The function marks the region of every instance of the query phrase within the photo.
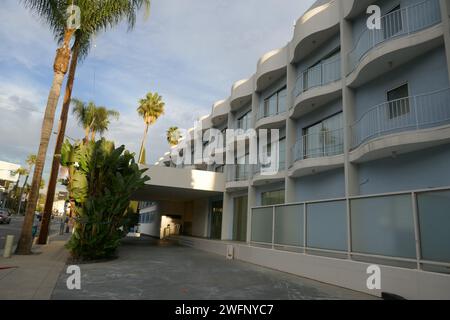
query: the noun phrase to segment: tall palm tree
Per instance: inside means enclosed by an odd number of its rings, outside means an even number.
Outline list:
[[[139,106],[137,109],[138,114],[143,118],[145,124],[145,128],[144,135],[142,141],[138,160],[140,164],[145,164],[145,144],[148,132],[149,126],[155,123],[160,116],[164,114],[164,110],[165,104],[163,101],[161,96],[157,93],[148,92],[145,98],[144,98],[139,101]]]
[[[16,251],[19,254],[30,254],[32,245],[31,232],[34,214],[39,195],[39,187],[50,137],[52,131],[55,113],[60,94],[63,79],[67,71],[71,52],[69,45],[70,40],[75,32],[66,22],[67,18],[66,13],[68,6],[75,4],[80,8],[81,16],[81,24],[77,32],[74,44],[74,55],[70,64],[69,77],[60,120],[58,137],[55,149],[51,174],[51,180],[49,184],[50,198],[53,198],[59,166],[59,159],[57,155],[60,153],[65,131],[70,100],[79,55],[87,55],[90,45],[90,38],[92,34],[115,26],[124,19],[128,21],[129,30],[133,29],[136,19],[136,13],[144,4],[149,10],[150,0],[128,0],[124,1],[110,0],[92,0],[88,1],[78,0],[58,0],[21,0],[25,5],[44,19],[62,44],[61,48],[57,50],[54,66],[54,78],[48,99],[42,127],[41,140],[37,156],[35,168],[21,234]],[[45,213],[41,229],[47,233],[50,214]],[[46,203],[54,203],[52,199]]]
[[[49,142],[53,127],[55,113],[60,94],[62,83],[68,68],[71,52],[69,43],[76,29],[70,29],[65,26],[65,12],[58,5],[62,1],[52,0],[22,0],[23,3],[33,11],[45,18],[54,29],[55,24],[61,28],[62,42],[62,46],[57,49],[53,67],[53,79],[50,91],[48,97],[42,125],[40,141],[29,197],[27,204],[26,213],[16,251],[17,254],[30,254],[32,242],[31,237],[31,231],[35,208],[39,197],[39,187],[44,167]]]
[[[22,202],[23,193],[28,181],[29,175],[33,170],[33,168],[36,162],[36,155],[34,154],[29,154],[26,161],[28,165],[28,168],[26,177],[23,185],[21,191],[19,198],[19,203],[18,207],[17,214],[20,214]]]
[[[170,146],[176,146],[178,143],[180,139],[180,135],[179,128],[175,126],[173,126],[169,128],[166,133],[166,138]]]
[[[117,121],[120,115],[118,111],[108,109],[105,107],[101,106],[95,108],[93,123],[91,127],[91,140],[95,142],[96,133],[98,133],[102,136],[105,131],[107,131],[110,123],[110,119],[114,117]]]

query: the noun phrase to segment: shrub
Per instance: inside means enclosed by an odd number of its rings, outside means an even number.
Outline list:
[[[66,183],[71,201],[75,219],[74,232],[67,245],[73,257],[77,259],[89,260],[106,258],[114,256],[121,239],[125,236],[128,230],[136,220],[135,214],[129,207],[131,194],[143,186],[149,177],[142,177],[143,172],[134,161],[134,155],[125,150],[124,146],[115,149],[113,142],[102,139],[95,142],[69,144],[68,140],[64,143],[61,154],[61,164],[68,168],[69,176]]]

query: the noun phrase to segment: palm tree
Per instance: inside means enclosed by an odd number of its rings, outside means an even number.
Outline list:
[[[101,135],[107,130],[110,123],[110,118],[114,118],[118,119],[119,115],[117,111],[108,109],[103,106],[96,106],[94,102],[90,101],[91,102],[87,103],[75,98],[71,100],[74,105],[73,113],[77,119],[79,124],[84,130],[85,138],[84,137],[85,144],[91,140],[95,140],[96,133],[99,133]]]
[[[172,126],[167,130],[166,135],[167,140],[170,146],[176,146],[178,143],[180,139],[180,135],[179,128],[175,126]]]
[[[29,175],[33,170],[33,168],[36,162],[36,155],[34,154],[29,154],[29,155],[26,161],[28,165],[28,168],[26,177],[23,185],[21,191],[19,198],[19,203],[17,211],[17,214],[20,214],[22,202],[23,193],[28,181]]]
[[[18,176],[18,178],[14,187],[13,192],[14,198],[16,195],[16,190],[18,189],[18,185],[21,177],[27,175],[28,173],[28,172],[25,168],[21,167],[18,168],[18,169],[13,172],[13,176],[19,175]]]
[[[71,52],[69,45],[70,40],[75,32],[74,28],[69,30],[69,24],[66,23],[67,17],[65,13],[70,4],[74,4],[74,0],[21,0],[25,5],[40,16],[47,22],[62,46],[57,51],[54,66],[54,77],[48,100],[43,122],[39,150],[37,156],[35,168],[21,234],[16,251],[19,254],[30,254],[32,245],[31,232],[34,214],[39,195],[39,187],[50,137],[52,131],[55,113],[60,94],[63,79],[67,71]],[[55,149],[51,174],[51,180],[49,184],[50,197],[54,197],[54,190],[56,186],[57,173],[59,168],[59,158],[66,125],[68,112],[77,63],[80,56],[86,56],[90,46],[90,38],[93,33],[116,26],[122,19],[126,18],[130,31],[136,22],[136,13],[145,3],[148,13],[151,0],[129,0],[125,1],[109,0],[76,1],[81,13],[81,24],[76,33],[76,38],[74,44],[74,55],[70,64],[69,77],[60,120],[58,137]],[[43,221],[43,229],[46,234],[48,228],[49,214],[45,214]]]
[[[39,197],[39,187],[45,162],[48,146],[53,127],[55,113],[59,98],[63,80],[68,68],[71,52],[69,43],[76,29],[68,29],[65,24],[65,15],[59,6],[61,1],[53,0],[22,0],[23,4],[46,19],[53,28],[58,25],[61,30],[60,37],[61,48],[57,49],[53,67],[53,79],[47,102],[42,125],[40,141],[31,187],[21,234],[16,251],[19,254],[31,254],[31,231],[35,208]]]
[[[101,106],[95,108],[93,122],[91,128],[91,140],[95,142],[95,137],[97,132],[98,133],[102,136],[104,132],[108,130],[108,127],[110,123],[110,118],[115,118],[117,121],[120,115],[118,111],[106,109],[108,108]]]
[[[84,140],[86,143],[89,141],[89,137],[94,121],[95,112],[96,106],[93,101],[87,103],[75,98],[71,100],[74,105],[74,107],[72,111],[76,118],[79,124],[84,130],[85,136]]]
[[[139,100],[139,106],[137,109],[138,114],[143,118],[145,125],[145,129],[143,137],[139,154],[139,158],[138,162],[145,165],[145,158],[144,154],[145,144],[148,132],[149,126],[155,123],[160,116],[164,114],[164,110],[165,104],[162,100],[162,97],[157,93],[153,93],[149,92],[144,99]]]

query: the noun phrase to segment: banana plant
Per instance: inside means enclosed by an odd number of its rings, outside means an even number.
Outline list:
[[[79,142],[72,145],[67,139],[62,147],[61,158],[61,165],[68,168],[68,177],[65,183],[69,192],[75,219],[73,235],[67,245],[73,257],[77,259],[87,260],[107,258],[113,256],[122,239],[135,221],[134,213],[129,209],[131,194],[141,188],[149,178],[143,175],[144,170],[140,170],[134,159],[134,154],[126,151],[124,145],[116,149],[113,142],[102,139],[95,142],[90,141],[86,143]]]

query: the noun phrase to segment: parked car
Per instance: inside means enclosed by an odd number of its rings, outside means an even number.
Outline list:
[[[0,224],[7,223],[5,224],[9,224],[11,221],[10,215],[8,211],[1,209],[0,212]]]

